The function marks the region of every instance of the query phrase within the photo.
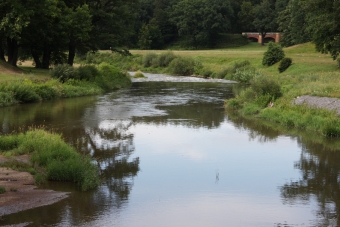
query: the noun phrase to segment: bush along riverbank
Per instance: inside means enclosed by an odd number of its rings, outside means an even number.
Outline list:
[[[137,54],[125,56],[118,53],[103,52],[89,53],[81,58],[77,57],[76,61],[81,64],[94,64],[96,65],[105,62],[118,68],[125,70],[136,71],[140,71],[152,73],[161,73],[180,76],[189,76],[194,75],[199,77],[219,79],[234,80],[242,83],[249,82],[249,72],[252,73],[257,72],[248,60],[241,60],[237,61],[228,67],[223,67],[223,69],[214,71],[204,65],[200,59],[195,57],[176,55],[170,51],[169,51],[158,54],[151,52],[147,53],[144,55]]]
[[[60,98],[67,98],[99,94],[116,89],[130,86],[131,80],[128,75],[115,67],[104,63],[97,66],[89,65],[82,66],[75,68],[68,65],[58,65],[50,71],[51,79],[46,81],[34,80],[29,79],[5,81],[0,83],[0,107],[9,106],[21,103],[38,102],[44,100],[48,100]]]
[[[2,167],[6,167],[21,171],[26,171],[30,173],[34,176],[36,184],[42,184],[45,180],[58,181],[65,181],[74,182],[80,190],[84,191],[96,188],[99,184],[99,172],[98,167],[94,164],[92,159],[88,156],[83,156],[76,151],[76,149],[65,143],[60,134],[50,133],[40,129],[34,129],[24,133],[0,136],[0,154],[6,157],[12,157],[26,154],[30,155],[30,162],[26,163],[17,161],[11,161],[1,164]]]
[[[225,106],[227,111],[236,112],[240,115],[245,117],[258,118],[269,121],[278,123],[289,128],[293,127],[299,129],[315,131],[327,137],[340,137],[340,121],[336,112],[325,109],[319,109],[310,107],[306,105],[294,105],[293,100],[294,100],[290,93],[288,92],[283,95],[281,87],[275,78],[263,75],[256,75],[250,81],[250,86],[241,92],[234,98],[225,101]]]

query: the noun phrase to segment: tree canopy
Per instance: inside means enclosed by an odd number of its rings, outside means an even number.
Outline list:
[[[263,40],[268,32],[283,32],[282,45],[288,46],[310,41],[314,42],[318,51],[330,54],[335,60],[340,54],[340,1],[318,0],[177,0],[32,0],[28,1],[18,0],[1,0],[0,5],[0,60],[6,61],[15,66],[18,60],[30,58],[34,59],[35,66],[39,68],[48,68],[54,64],[68,63],[72,66],[76,53],[83,54],[101,49],[137,48],[144,49],[161,49],[166,48],[174,42],[185,48],[201,48],[212,47],[221,40],[226,39],[225,33],[255,32],[261,33]]]

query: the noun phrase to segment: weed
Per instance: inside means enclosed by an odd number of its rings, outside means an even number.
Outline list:
[[[1,186],[0,187],[0,194],[2,194],[6,192],[6,191],[5,187]]]

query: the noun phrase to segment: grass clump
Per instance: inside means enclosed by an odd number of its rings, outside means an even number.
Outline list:
[[[134,75],[133,78],[146,78],[142,72],[141,71],[137,71]]]
[[[0,194],[2,194],[6,192],[6,191],[5,187],[1,186],[0,187]]]
[[[72,147],[62,140],[61,135],[53,133],[49,133],[43,130],[32,130],[25,133],[21,133],[17,135],[0,136],[0,141],[7,141],[7,145],[0,145],[0,151],[3,152],[11,149],[12,155],[28,154],[32,155],[30,159],[31,163],[29,166],[25,166],[24,169],[34,168],[33,174],[37,174],[36,179],[38,182],[42,182],[45,175],[47,180],[60,181],[70,181],[76,183],[79,188],[84,191],[92,189],[98,186],[99,182],[98,177],[98,170],[96,165],[92,161],[90,157],[81,155]],[[9,166],[13,166],[13,162],[12,164]]]

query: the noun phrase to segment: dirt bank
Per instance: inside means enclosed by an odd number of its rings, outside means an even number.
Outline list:
[[[0,186],[5,187],[6,192],[0,195],[0,216],[1,216],[29,209],[52,204],[61,200],[67,197],[69,193],[62,192],[58,192],[50,190],[42,190],[36,189],[36,186],[34,184],[34,180],[32,175],[26,172],[22,172],[13,170],[9,168],[4,168],[0,167]],[[15,158],[25,162],[28,160],[28,156],[20,156]],[[0,164],[6,161],[9,160],[0,155]]]
[[[301,96],[296,98],[293,102],[297,105],[302,105],[304,104],[310,106],[310,107],[327,109],[336,111],[339,116],[340,114],[340,99],[337,98],[323,97],[310,96],[306,95],[307,96]]]

